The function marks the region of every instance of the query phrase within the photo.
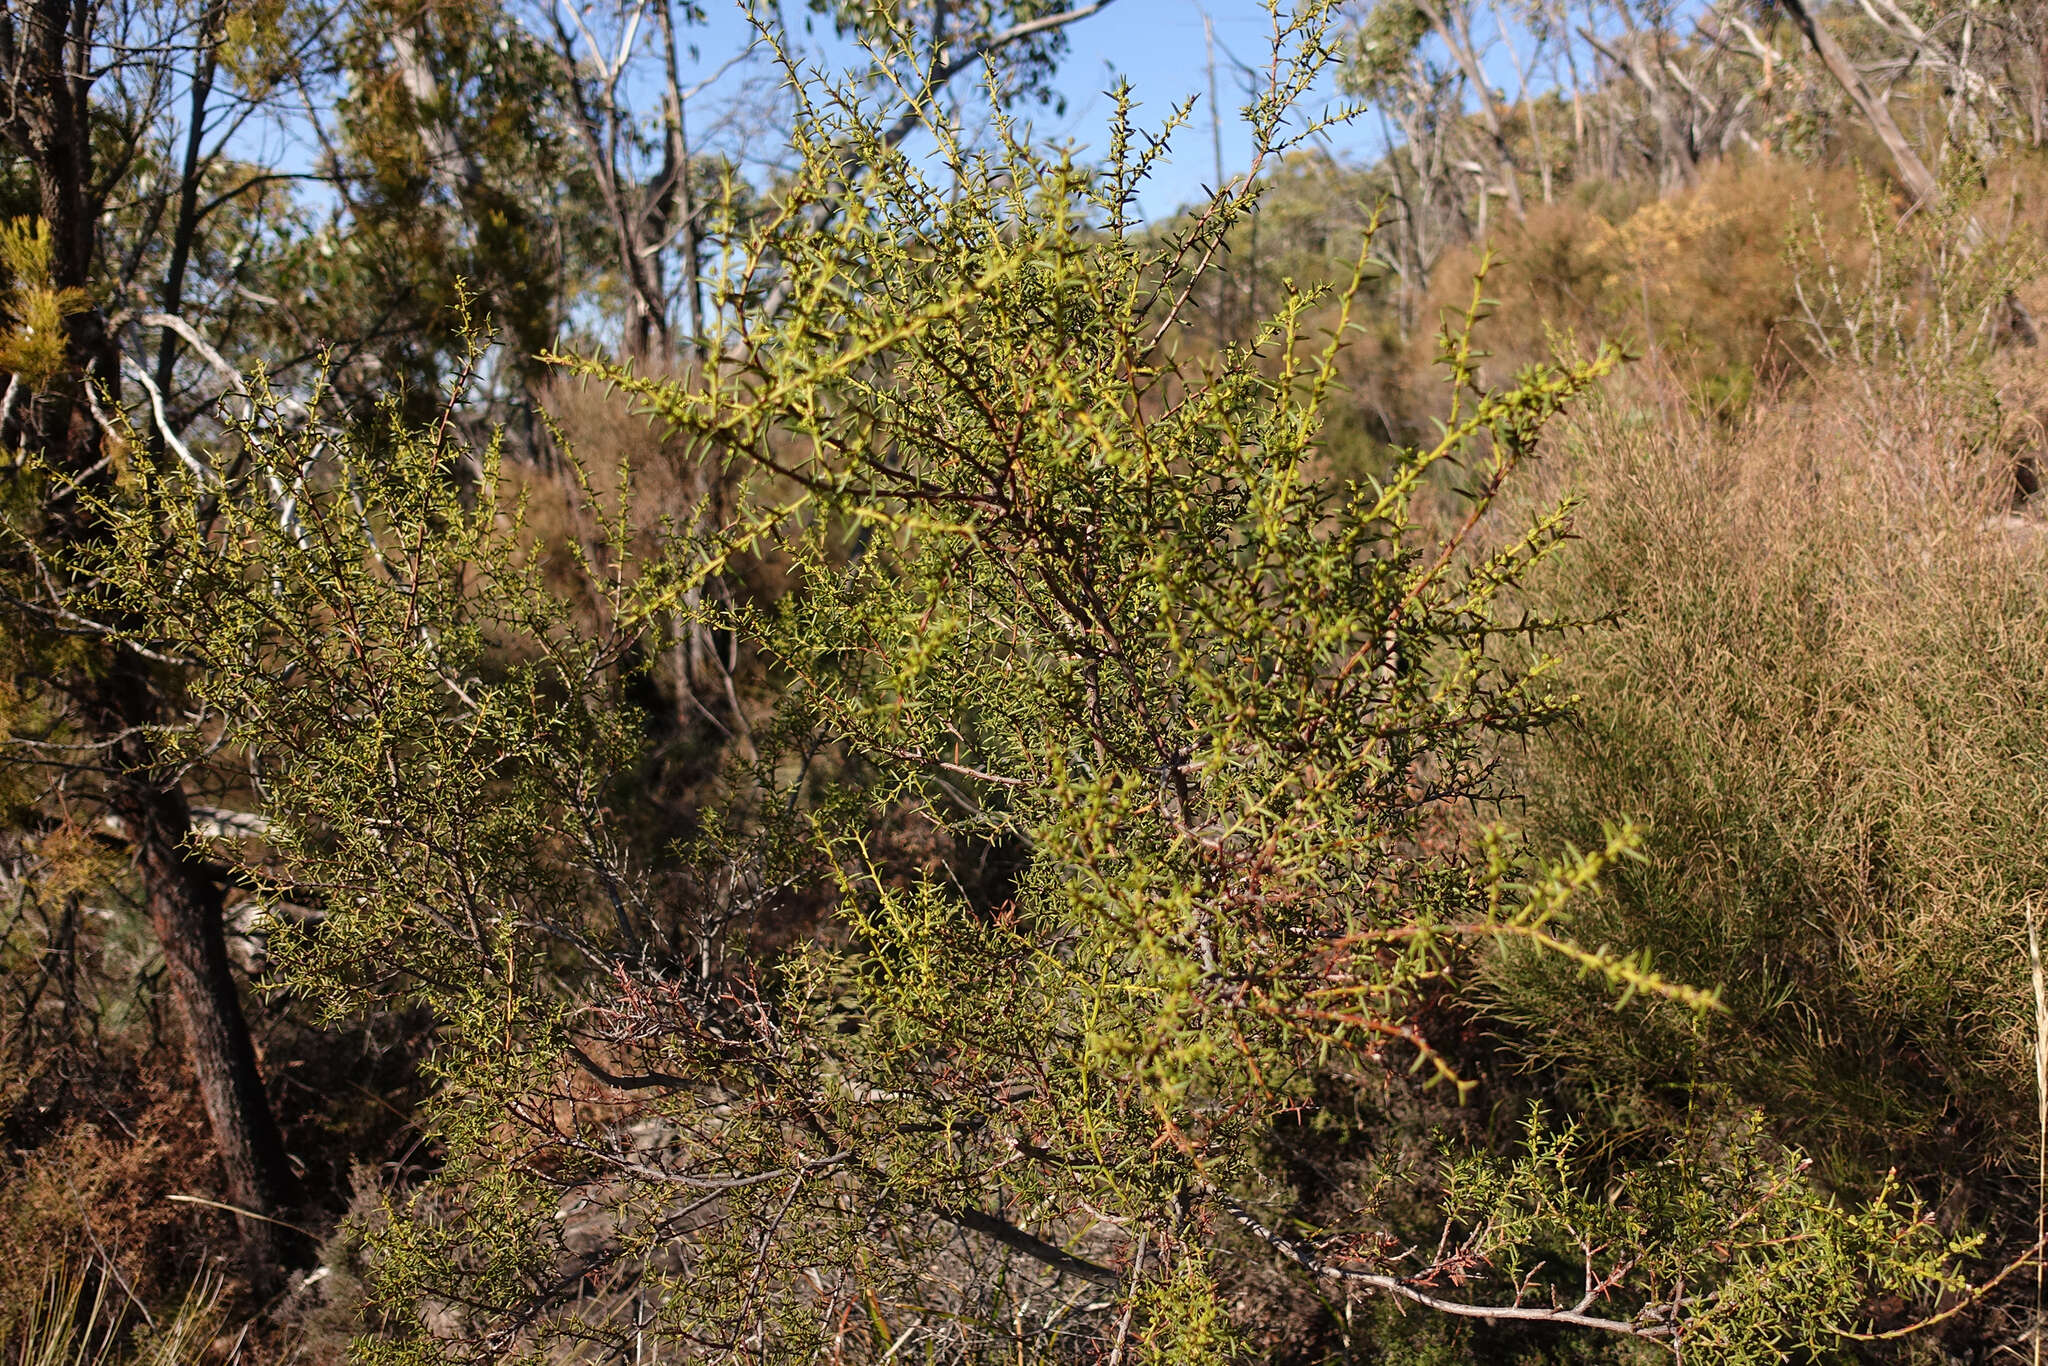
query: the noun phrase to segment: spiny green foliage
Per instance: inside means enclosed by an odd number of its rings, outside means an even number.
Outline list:
[[[364,1344],[372,1362],[498,1355],[555,1333],[616,1346],[647,1332],[748,1359],[1045,1356],[1097,1350],[1144,1360],[1218,1361],[1234,1351],[1224,1279],[1242,1258],[1289,1254],[1315,1274],[1468,1312],[1577,1302],[1580,1290],[1534,1269],[1546,1239],[1583,1237],[1593,1326],[1755,1361],[1853,1322],[1869,1288],[1949,1288],[1956,1247],[1889,1201],[1846,1210],[1753,1141],[1717,1167],[1630,1177],[1607,1199],[1578,1194],[1566,1138],[1532,1130],[1525,1157],[1453,1161],[1441,1213],[1457,1262],[1297,1238],[1251,1211],[1286,1199],[1263,1138],[1334,1069],[1452,1069],[1420,1022],[1464,979],[1473,946],[1509,937],[1695,1011],[1711,998],[1558,935],[1558,914],[1627,839],[1554,867],[1440,838],[1454,804],[1500,795],[1495,743],[1553,720],[1567,701],[1514,641],[1551,632],[1503,599],[1564,534],[1555,509],[1506,536],[1489,513],[1553,415],[1614,365],[1613,351],[1530,370],[1501,390],[1478,382],[1480,289],[1441,347],[1452,395],[1440,438],[1363,484],[1332,488],[1307,476],[1371,251],[1366,240],[1326,337],[1303,333],[1317,291],[1294,292],[1253,344],[1195,368],[1171,344],[1208,253],[1250,201],[1231,191],[1164,246],[1136,234],[1126,213],[1152,153],[1121,110],[1111,165],[1099,174],[1033,152],[998,118],[991,149],[968,149],[942,124],[930,168],[890,148],[858,93],[805,84],[787,211],[756,230],[718,308],[734,335],[700,375],[674,382],[584,362],[741,479],[737,513],[640,559],[618,506],[596,551],[531,545],[494,453],[462,450],[447,418],[366,444],[263,399],[218,472],[140,471],[136,501],[102,505],[115,536],[94,570],[111,603],[145,618],[147,649],[184,665],[201,728],[192,759],[243,765],[269,825],[263,850],[229,849],[281,901],[319,912],[274,945],[292,987],[337,1011],[374,1001],[427,1008],[441,1024],[432,1125],[445,1163],[425,1193],[388,1209],[374,1276],[395,1330]],[[704,828],[664,849],[632,841],[633,665],[693,614],[764,659],[775,689]],[[1257,131],[1271,150],[1330,49],[1323,13],[1294,19]],[[779,599],[724,606],[696,591],[743,555],[780,563],[790,587]],[[1416,510],[1428,480],[1453,471],[1464,487],[1446,531]],[[583,1287],[638,1285],[631,1321],[574,1302]],[[796,914],[816,929],[776,952],[765,922]],[[580,556],[575,609],[547,555]],[[1729,1242],[1746,1218],[1772,1237]]]
[[[254,424],[233,424],[253,454],[252,482],[237,491],[205,476],[176,501],[148,489],[127,551],[154,558],[178,586],[154,625],[187,667],[192,705],[230,717],[262,717],[271,743],[252,743],[250,780],[266,804],[266,839],[299,893],[346,912],[298,947],[306,972],[333,989],[318,1004],[338,1018],[456,947],[502,965],[522,917],[549,933],[576,934],[576,867],[603,868],[603,851],[588,844],[606,775],[629,761],[635,742],[615,698],[619,640],[578,630],[570,605],[543,588],[542,565],[518,557],[519,521],[490,498],[499,477],[495,450],[479,461],[484,497],[467,496],[455,474],[447,428],[397,433],[370,451],[353,448],[333,467],[331,433],[284,418],[260,391]],[[445,988],[410,988],[440,1006],[452,1001]],[[273,775],[270,744],[290,738]],[[606,606],[617,612],[621,588],[615,579]]]
[[[1543,1265],[1584,1268],[1581,1283],[1590,1291],[1606,1275],[1633,1282],[1650,1306],[1689,1305],[1688,1296],[1712,1296],[1712,1309],[1685,1315],[1684,1351],[1714,1360],[1780,1359],[1796,1352],[1827,1352],[1863,1329],[1855,1314],[1870,1292],[1914,1300],[1933,1286],[1955,1291],[1962,1285],[1949,1262],[1961,1246],[1935,1231],[1919,1208],[1901,1218],[1897,1184],[1888,1178],[1861,1207],[1847,1207],[1816,1191],[1806,1178],[1808,1161],[1775,1146],[1762,1132],[1761,1115],[1746,1116],[1675,1145],[1665,1159],[1617,1173],[1603,1191],[1586,1183],[1582,1127],[1549,1125],[1533,1110],[1526,1124],[1526,1151],[1507,1157],[1463,1154],[1449,1165],[1445,1196],[1450,1215],[1478,1230],[1465,1246],[1514,1285],[1538,1279]],[[1633,1250],[1627,1259],[1606,1260],[1621,1247]]]

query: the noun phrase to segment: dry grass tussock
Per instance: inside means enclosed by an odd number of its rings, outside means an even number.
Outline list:
[[[223,1283],[217,1276],[202,1277],[182,1297],[151,1314],[105,1271],[60,1258],[23,1268],[33,1274],[29,1293],[0,1304],[0,1360],[11,1366],[232,1366],[241,1359],[247,1332],[231,1332],[223,1308]]]

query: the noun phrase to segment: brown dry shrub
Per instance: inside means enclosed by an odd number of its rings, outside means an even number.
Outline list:
[[[174,1194],[213,1198],[219,1183],[210,1132],[191,1079],[154,1072],[104,1077],[126,1093],[105,1095],[98,1117],[77,1116],[38,1148],[8,1153],[0,1170],[0,1242],[13,1249],[56,1255],[113,1269],[117,1283],[153,1309],[177,1301],[194,1281],[211,1272],[232,1272],[238,1242],[230,1217],[206,1207],[170,1199]],[[43,1256],[0,1257],[0,1304],[25,1304],[40,1294],[47,1269]]]
[[[1668,976],[1723,988],[1728,1011],[1705,1021],[1651,1005],[1618,1013],[1550,964],[1508,953],[1495,966],[1496,1009],[1532,1056],[1588,1092],[1647,1114],[1720,1100],[1763,1109],[1782,1130],[1860,1180],[1895,1163],[1932,1198],[1948,1196],[1981,1217],[2031,1220],[2031,1206],[2003,1208],[1996,1175],[2031,1164],[2034,1101],[2023,904],[2048,884],[2048,786],[2041,769],[2048,736],[2048,524],[2006,512],[2006,472],[1995,446],[1919,411],[1927,396],[1841,372],[1815,387],[1808,401],[1761,405],[1733,430],[1683,410],[1617,395],[1582,412],[1551,462],[1548,483],[1583,495],[1577,543],[1555,567],[1534,607],[1581,617],[1614,616],[1569,647],[1562,678],[1584,696],[1577,724],[1546,736],[1526,754],[1528,803],[1518,819],[1543,846],[1597,840],[1604,821],[1632,817],[1648,828],[1647,864],[1615,874],[1572,926],[1580,939],[1648,948]],[[1917,440],[1873,444],[1873,425],[1888,409]]]
[[[1788,229],[1817,218],[1828,235],[1853,241],[1860,203],[1856,176],[1775,157],[1730,159],[1710,167],[1697,187],[1664,197],[1569,195],[1552,205],[1532,204],[1526,223],[1505,225],[1487,244],[1496,256],[1486,292],[1501,305],[1485,330],[1489,380],[1500,383],[1523,365],[1549,359],[1560,340],[1620,340],[1676,377],[1689,404],[1724,415],[1738,414],[1759,390],[1772,391],[1812,366],[1814,345],[1795,322],[1794,271],[1785,251]],[[1452,251],[1437,265],[1422,316],[1426,324],[1464,307],[1481,250],[1475,246]],[[1434,338],[1419,328],[1405,362],[1404,392],[1426,396],[1434,358]]]

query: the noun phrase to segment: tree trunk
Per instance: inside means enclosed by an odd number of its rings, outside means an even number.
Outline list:
[[[260,1294],[273,1290],[286,1244],[280,1226],[268,1221],[296,1204],[297,1186],[267,1095],[225,945],[222,889],[185,848],[191,822],[186,796],[142,730],[157,712],[142,663],[125,650],[92,696],[92,728],[103,734],[128,734],[111,756],[116,768],[108,803],[129,839],[151,924],[162,950],[175,1008],[223,1169],[227,1202],[248,1213],[239,1220],[249,1272]]]
[[[163,312],[175,316],[182,313],[184,282],[199,224],[199,195],[206,113],[217,71],[220,33],[225,7],[221,0],[212,0],[200,20],[199,51],[191,84],[189,123],[177,210],[162,294]],[[167,406],[173,389],[180,338],[174,329],[162,329],[154,381]],[[152,428],[150,458],[162,462],[171,435],[161,422]]]

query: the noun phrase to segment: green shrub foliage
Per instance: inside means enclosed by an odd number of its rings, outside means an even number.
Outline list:
[[[1565,936],[1559,915],[1632,835],[1553,867],[1446,836],[1458,805],[1499,796],[1498,744],[1555,718],[1568,701],[1521,640],[1550,632],[1502,599],[1563,536],[1563,508],[1507,530],[1495,502],[1553,416],[1616,362],[1604,351],[1484,386],[1471,331],[1488,307],[1480,291],[1441,342],[1449,395],[1440,438],[1341,488],[1315,475],[1318,436],[1371,251],[1333,292],[1296,289],[1250,346],[1183,364],[1173,345],[1197,277],[1250,197],[1230,189],[1166,240],[1136,231],[1128,207],[1156,147],[1124,111],[1106,170],[1040,154],[1005,124],[971,147],[934,121],[937,155],[911,161],[886,142],[856,91],[802,84],[798,174],[724,273],[709,361],[680,379],[567,362],[636,396],[732,493],[648,546],[631,525],[631,469],[600,482],[571,460],[595,536],[542,538],[493,450],[467,447],[451,419],[351,436],[258,393],[216,470],[147,473],[97,574],[109,599],[149,622],[137,645],[180,666],[199,725],[190,759],[246,771],[265,836],[219,849],[268,889],[289,987],[332,1012],[405,1004],[436,1019],[435,1177],[370,1228],[384,1331],[361,1349],[375,1362],[495,1356],[567,1337],[626,1349],[653,1336],[725,1359],[1045,1357],[1214,1361],[1237,1352],[1226,1284],[1246,1266],[1291,1267],[1333,1300],[1386,1295],[1468,1319],[1546,1322],[1751,1361],[1861,1328],[1878,1291],[1910,1301],[1956,1285],[1956,1246],[1887,1191],[1838,1202],[1754,1130],[1725,1131],[1616,1175],[1569,1121],[1537,1119],[1503,1152],[1445,1144],[1418,1179],[1431,1230],[1419,1244],[1305,1220],[1267,1138],[1277,1117],[1313,1110],[1323,1084],[1391,1072],[1466,1086],[1432,1029],[1481,947],[1512,938],[1632,994],[1710,1011],[1713,998]],[[648,659],[701,629],[734,670],[720,796],[689,829],[648,831],[632,810],[644,730],[632,690]],[[1332,48],[1322,15],[1294,19],[1255,119],[1269,151],[1304,135],[1296,104]]]

